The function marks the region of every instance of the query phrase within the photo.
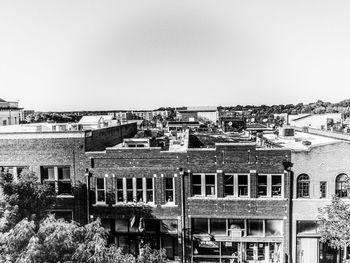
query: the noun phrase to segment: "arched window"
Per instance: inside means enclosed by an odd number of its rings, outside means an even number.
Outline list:
[[[335,193],[338,197],[343,198],[348,196],[348,189],[346,185],[348,178],[348,176],[346,174],[342,173],[343,174],[339,174],[336,178],[336,186]]]
[[[309,176],[306,174],[302,174],[298,176],[297,181],[297,198],[301,198],[310,197],[309,193],[309,189],[310,181]]]

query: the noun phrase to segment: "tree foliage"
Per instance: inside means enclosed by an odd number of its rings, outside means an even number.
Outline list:
[[[107,245],[108,232],[102,227],[99,219],[84,226],[80,226],[77,222],[68,222],[63,219],[57,219],[51,214],[47,212],[54,204],[54,197],[49,187],[41,184],[35,174],[29,171],[24,171],[17,180],[13,180],[12,175],[6,172],[2,172],[0,184],[3,193],[0,197],[0,263],[15,263],[19,262],[24,263],[59,263],[162,263],[166,261],[166,255],[165,250],[153,250],[148,244],[140,250],[141,254],[137,257],[130,254],[124,254],[122,250],[115,245]]]
[[[318,215],[319,223],[319,233],[321,236],[321,242],[327,242],[334,248],[341,249],[345,249],[344,258],[346,255],[346,248],[350,246],[350,204],[343,201],[335,195],[332,199],[331,204],[319,209],[319,217]],[[345,263],[345,257],[344,260]]]
[[[0,173],[0,184],[3,194],[0,199],[0,231],[5,231],[13,227],[23,219],[27,218],[37,223],[47,215],[47,211],[55,205],[55,199],[54,194],[49,186],[45,184],[41,184],[36,175],[31,171],[25,168],[15,181],[13,176],[5,170]]]

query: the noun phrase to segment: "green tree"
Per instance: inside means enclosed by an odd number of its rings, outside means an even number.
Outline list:
[[[29,171],[25,171],[19,176],[18,180],[14,180],[11,174],[3,171],[0,175],[0,184],[3,193],[0,196],[0,262],[13,263],[17,262],[30,263],[105,263],[164,263],[166,258],[165,250],[154,250],[147,246],[141,250],[141,254],[137,259],[132,255],[122,253],[122,250],[116,246],[107,244],[108,232],[102,227],[99,219],[91,223],[84,226],[80,226],[75,222],[67,222],[62,219],[55,219],[54,215],[47,212],[54,204],[54,197],[50,187],[41,184],[35,174]]]
[[[49,186],[45,184],[41,184],[34,172],[24,169],[15,181],[13,176],[5,170],[0,173],[0,187],[3,193],[0,199],[0,231],[6,231],[14,226],[23,219],[26,218],[35,222],[39,222],[41,220],[47,215],[47,211],[55,205],[55,199],[54,194]]]
[[[343,251],[343,262],[346,262],[347,249],[350,245],[350,204],[346,203],[339,198],[334,196],[332,200],[331,204],[327,205],[323,208],[319,208],[319,232],[321,236],[321,242],[328,242],[332,247]]]

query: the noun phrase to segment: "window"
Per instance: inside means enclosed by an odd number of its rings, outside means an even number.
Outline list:
[[[153,195],[153,178],[146,178],[146,202],[154,202]]]
[[[119,178],[117,178],[116,181],[116,201],[118,202],[122,202],[124,201],[123,186],[123,179]]]
[[[281,197],[282,195],[282,176],[280,175],[272,175],[271,178],[271,192],[273,197]]]
[[[71,189],[70,172],[70,167],[58,167],[58,192],[61,194],[69,194],[71,193]]]
[[[257,236],[262,237],[266,236],[281,237],[283,236],[283,220],[277,219],[244,219],[222,218],[192,218],[192,230],[194,235],[206,235],[210,234],[215,236],[217,235],[233,237],[237,238],[241,237],[250,236]]]
[[[129,202],[133,202],[134,201],[133,194],[133,185],[132,178],[127,178],[126,181],[126,194],[127,200],[125,201]]]
[[[248,196],[248,175],[238,175],[238,196]]]
[[[210,219],[210,233],[214,235],[226,235],[227,231],[226,219],[216,219],[212,218],[214,219]]]
[[[252,220],[247,220],[248,236],[264,236],[264,220],[256,219],[250,219]]]
[[[327,182],[323,181],[321,181],[320,184],[320,198],[326,198],[327,196]]]
[[[265,235],[268,236],[282,236],[283,222],[282,220],[265,220]]]
[[[230,175],[228,174],[224,176],[224,196],[233,196],[234,194],[234,175]]]
[[[202,191],[201,186],[202,188],[201,182],[201,178],[202,178],[201,174],[193,174],[192,177],[192,191],[194,196],[197,195],[202,195]]]
[[[335,193],[338,197],[343,198],[348,196],[348,191],[346,186],[348,178],[348,176],[347,175],[343,173],[344,174],[339,174],[336,178],[336,186]]]
[[[215,175],[210,175],[206,174],[205,177],[205,192],[206,196],[211,195],[215,195],[215,190],[216,186],[215,181]]]
[[[301,198],[310,197],[309,194],[309,186],[310,182],[309,177],[307,174],[302,174],[298,176],[297,181],[297,198]]]
[[[165,202],[170,203],[174,202],[174,179],[172,178],[165,178]]]
[[[1,168],[0,166],[0,170],[4,172],[12,175],[13,179],[14,180],[16,181],[21,174],[23,170],[28,169],[28,167],[22,166],[2,166]]]
[[[142,178],[136,178],[136,201],[139,202],[143,202],[143,185]]]
[[[216,194],[216,174],[193,174],[192,177],[192,186],[193,196],[215,196]]]
[[[154,202],[153,197],[153,178],[116,178],[116,203],[130,202],[129,203],[133,202],[137,202],[141,203],[146,202]]]
[[[208,219],[206,218],[193,218],[192,221],[192,226],[193,234],[208,234]]]
[[[105,178],[96,178],[96,203],[105,203],[106,201],[106,193],[105,182]]]
[[[318,233],[317,226],[317,221],[297,221],[297,234],[316,234]]]
[[[71,181],[70,167],[68,166],[58,166],[60,167],[54,166],[43,166],[45,167],[41,167],[41,179],[42,183],[49,184],[53,192],[60,195],[61,194],[72,194]]]
[[[267,196],[267,175],[258,175],[258,196]]]

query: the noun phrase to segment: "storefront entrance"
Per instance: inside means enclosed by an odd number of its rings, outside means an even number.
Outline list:
[[[233,242],[199,241],[193,241],[193,257],[192,255],[193,262],[200,263],[212,262],[231,263],[282,263],[282,247],[281,243],[271,242]]]
[[[342,256],[342,252],[332,248],[328,245],[319,241],[319,238],[315,237],[303,237],[301,238],[297,238],[297,263],[307,263],[311,262],[318,263],[340,263]]]

